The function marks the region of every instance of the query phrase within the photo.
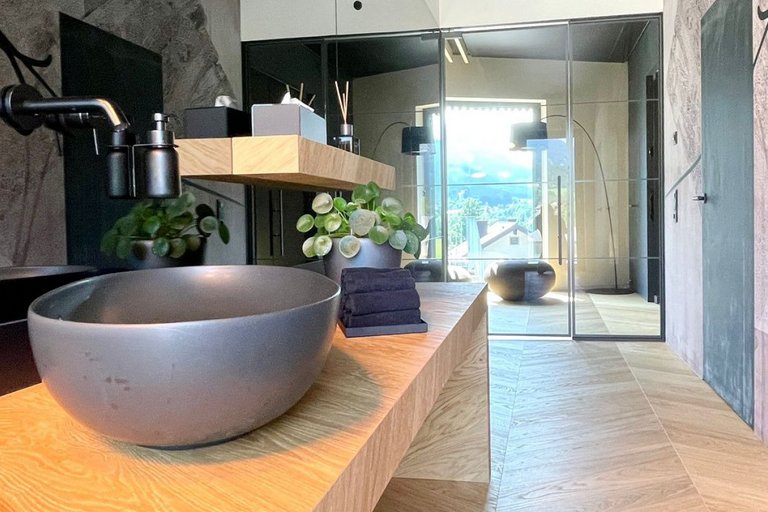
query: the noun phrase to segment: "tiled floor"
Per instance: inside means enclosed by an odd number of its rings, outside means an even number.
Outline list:
[[[596,334],[660,336],[660,308],[658,304],[649,303],[636,293],[624,295],[607,295],[577,292],[574,299],[575,307],[575,327],[577,335],[591,335]],[[504,301],[492,293],[488,293],[489,317],[489,331],[493,334],[520,335],[568,335],[568,297],[566,292],[550,292],[545,297],[529,303]]]
[[[485,511],[768,511],[768,451],[720,398],[661,343],[563,342],[517,342],[493,341],[491,347],[492,483]]]

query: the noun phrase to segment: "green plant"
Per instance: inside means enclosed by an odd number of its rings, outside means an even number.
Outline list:
[[[216,218],[211,208],[205,204],[199,204],[195,207],[196,198],[191,192],[185,192],[179,197],[174,199],[154,200],[146,200],[136,204],[128,214],[118,219],[113,226],[102,238],[101,249],[103,253],[125,259],[131,254],[132,242],[140,240],[153,240],[152,253],[158,256],[168,256],[172,258],[180,258],[188,251],[193,252],[199,249],[202,240],[217,232],[222,241],[227,245],[230,237],[228,228],[224,223]]]
[[[304,254],[308,257],[328,255],[332,248],[332,238],[340,238],[338,245],[340,253],[347,258],[353,258],[360,250],[360,238],[369,238],[378,245],[388,244],[394,248],[419,257],[422,242],[427,236],[427,230],[417,222],[413,214],[405,211],[402,204],[398,199],[391,197],[381,198],[381,190],[375,182],[354,188],[349,203],[342,197],[333,198],[327,193],[318,193],[312,203],[312,209],[315,214],[304,214],[297,220],[296,227],[299,232],[307,233],[316,227],[317,232],[305,241],[302,248]]]

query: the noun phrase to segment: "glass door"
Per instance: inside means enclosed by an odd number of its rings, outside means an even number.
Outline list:
[[[648,337],[661,337],[662,267],[661,105],[660,18],[655,16],[444,34],[443,154],[445,247],[449,278],[489,283],[489,332],[504,335],[560,335],[586,338]]]
[[[661,254],[662,214],[660,115],[660,29],[659,18],[618,19],[571,23],[571,101],[574,166],[574,200],[572,232],[575,337],[661,336]]]
[[[487,282],[489,286],[489,330],[491,334],[532,335],[570,335],[568,234],[571,169],[567,129],[567,25],[472,32],[447,36],[445,44],[445,71],[444,142],[446,207],[445,213],[448,280]]]

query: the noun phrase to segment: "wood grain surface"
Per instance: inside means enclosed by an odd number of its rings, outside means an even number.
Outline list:
[[[418,431],[433,408],[442,389],[473,343],[471,334],[486,318],[485,292],[480,284],[419,284],[424,318],[430,325],[429,333],[347,339],[338,330],[325,369],[304,398],[285,415],[252,433],[225,443],[191,450],[163,451],[111,441],[78,425],[53,400],[44,386],[38,385],[0,397],[0,512],[134,511],[295,511],[308,510],[345,511],[372,510]]]
[[[486,512],[488,496],[488,484],[479,482],[462,482],[439,480],[399,478],[392,479],[385,493],[376,507],[375,512]]]
[[[209,138],[205,139],[177,139],[179,162],[179,171],[182,176],[191,176],[200,175],[204,177],[213,175],[222,176],[227,176],[232,174],[233,157],[231,139],[227,138]]]
[[[294,135],[243,137],[220,139],[181,139],[177,141],[181,175],[185,176],[253,184],[283,184],[311,189],[351,189],[360,184],[375,181],[384,189],[395,189],[395,168],[324,144],[322,144]]]
[[[463,360],[444,387],[435,405],[397,470],[395,477],[488,483],[490,479],[490,442],[489,438],[488,365],[487,322],[483,320],[471,334],[472,343]]]

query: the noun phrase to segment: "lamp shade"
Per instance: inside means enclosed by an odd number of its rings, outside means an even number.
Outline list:
[[[541,121],[512,124],[510,140],[511,145],[510,149],[515,150],[530,149],[529,140],[536,140],[547,139],[547,124]]]
[[[423,126],[411,126],[403,128],[402,133],[402,137],[401,152],[405,154],[417,155],[422,153],[422,145],[431,143],[427,127]]]

